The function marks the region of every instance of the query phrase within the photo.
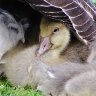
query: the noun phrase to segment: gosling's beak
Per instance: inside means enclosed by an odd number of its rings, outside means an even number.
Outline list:
[[[37,49],[36,56],[40,56],[45,53],[48,49],[50,49],[52,45],[50,41],[50,37],[41,37],[39,38],[40,44],[38,51]]]

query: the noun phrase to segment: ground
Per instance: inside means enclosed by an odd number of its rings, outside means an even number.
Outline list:
[[[1,74],[0,79],[0,96],[42,96],[41,92],[37,92],[39,91],[33,89],[29,86],[27,86],[23,88],[22,88],[18,86],[19,87],[13,86],[12,86],[5,76],[2,76]]]

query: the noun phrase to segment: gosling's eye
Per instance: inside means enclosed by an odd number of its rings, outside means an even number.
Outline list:
[[[59,31],[59,28],[55,28],[53,32],[55,32]]]

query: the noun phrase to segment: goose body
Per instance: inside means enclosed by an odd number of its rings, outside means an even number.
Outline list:
[[[37,56],[38,52],[40,51],[37,51],[42,49],[39,49],[43,47],[40,47],[42,42],[41,42],[39,46],[39,44],[31,46],[27,48],[23,48],[25,47],[20,45],[21,47],[21,49],[18,48],[18,46],[14,49],[8,52],[3,59],[6,63],[5,65],[4,63],[5,68],[5,72],[8,78],[11,82],[13,84],[20,85],[18,84],[23,85],[29,84],[29,81],[31,86],[32,84],[36,86],[36,84],[38,81],[36,78],[40,75],[41,72],[38,72],[39,71],[39,67],[41,63],[41,62],[45,64],[46,66],[47,64],[50,65],[54,66],[62,63],[63,63],[64,60],[61,58],[60,57],[61,47],[58,51],[58,43],[56,42],[54,43],[54,39],[52,39],[53,41],[54,46],[55,44],[56,43],[56,48],[54,47],[53,48],[51,47],[50,49],[46,50],[45,51],[41,56]],[[50,29],[52,23],[54,25],[53,30],[54,30],[55,26],[57,28],[59,24],[61,28],[62,28],[64,33],[65,33],[63,36],[64,38],[65,36],[65,40],[64,44],[63,42],[59,42],[61,43],[59,45],[64,48],[67,47],[68,44],[70,39],[70,35],[69,31],[65,25],[61,23],[56,23],[56,26],[55,23],[51,21],[48,25],[49,27],[48,29]],[[56,34],[51,37],[54,37],[55,35],[55,41],[56,39],[56,37],[61,39],[59,40],[64,41],[61,37],[58,37],[58,32],[56,36]],[[37,75],[35,74],[39,75],[37,77],[33,77],[33,79],[30,77]],[[51,31],[52,29],[50,31],[46,30],[49,32],[53,32],[53,31]],[[38,73],[34,74],[35,70],[36,72]],[[62,43],[65,45],[63,47]],[[41,66],[40,71],[41,69],[43,70]],[[36,81],[34,80],[35,78],[36,80]],[[62,36],[62,34],[60,35]],[[54,50],[56,49],[56,51]],[[33,83],[34,81],[35,83]]]
[[[4,10],[0,9],[0,61],[2,57],[7,51],[9,51],[10,50],[17,45],[17,44],[20,40],[24,42],[24,30],[22,24],[17,22],[13,16],[11,14]]]
[[[68,92],[68,96],[96,96],[96,69],[92,69],[94,70],[89,70],[86,72],[82,73],[70,80],[65,84],[65,90],[67,94]],[[63,90],[62,95],[59,96],[63,96],[63,95],[65,92]]]
[[[8,79],[13,85],[18,86],[18,85],[21,86],[31,85],[33,87],[31,88],[36,88],[41,91],[46,95],[44,96],[49,96],[50,92],[53,96],[66,96],[66,93],[70,94],[71,91],[73,92],[71,94],[75,94],[73,90],[72,91],[73,87],[74,89],[76,88],[74,84],[75,82],[75,76],[77,79],[79,77],[81,80],[82,78],[82,75],[83,73],[90,72],[96,70],[96,68],[95,64],[85,64],[85,65],[81,63],[75,63],[67,62],[66,64],[66,61],[61,64],[55,66],[51,66],[43,62],[39,59],[38,58],[35,54],[36,50],[38,47],[37,45],[31,46],[33,47],[26,48],[25,49],[23,45],[22,46],[20,45],[10,52],[9,51],[5,57],[6,64],[4,64],[5,72],[6,75]],[[76,82],[78,86],[78,83],[78,79],[77,80]],[[92,80],[94,79],[92,78],[88,77]],[[74,82],[70,83],[72,79],[72,81]],[[90,79],[86,79],[86,81],[88,80]],[[78,76],[80,75],[81,75],[81,77]],[[81,85],[80,88],[82,89]],[[71,90],[70,87],[72,88]],[[72,85],[72,87],[70,86]],[[70,96],[72,95],[68,95]],[[91,96],[90,94],[89,96]],[[70,85],[67,85],[68,84]],[[62,94],[64,95],[61,95]]]

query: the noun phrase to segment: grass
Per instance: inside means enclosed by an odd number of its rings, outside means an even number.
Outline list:
[[[13,86],[10,84],[6,77],[2,75],[1,77],[0,75],[0,96],[43,96],[40,91],[39,93],[38,91],[33,89],[29,86],[24,87],[24,88]]]
[[[92,1],[96,6],[96,0],[92,0]]]

